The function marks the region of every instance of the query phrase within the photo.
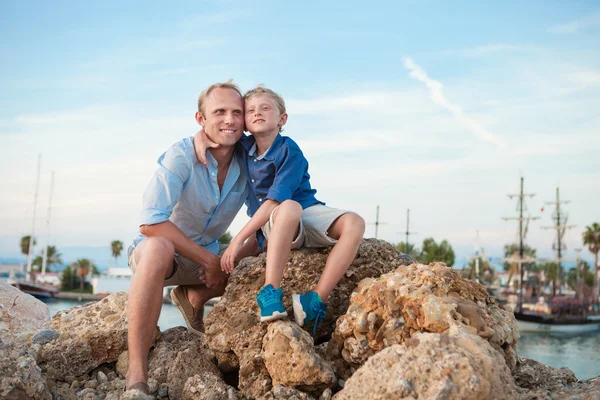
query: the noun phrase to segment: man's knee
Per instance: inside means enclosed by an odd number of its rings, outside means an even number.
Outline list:
[[[136,256],[137,264],[136,273],[141,268],[146,268],[150,267],[155,270],[163,272],[170,270],[175,253],[175,249],[173,243],[168,239],[160,237],[152,237],[144,239],[136,249]]]
[[[298,202],[291,200],[286,200],[280,204],[276,210],[274,214],[274,220],[283,217],[287,219],[292,219],[300,221],[302,214],[302,206]]]

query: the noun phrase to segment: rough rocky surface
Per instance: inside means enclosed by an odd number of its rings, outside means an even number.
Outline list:
[[[120,293],[98,303],[59,313],[41,331],[39,325],[9,344],[0,342],[0,398],[57,400],[180,399],[265,399],[329,400],[333,398],[402,398],[397,393],[407,393],[415,398],[449,398],[600,399],[600,377],[583,382],[577,381],[570,370],[547,367],[531,360],[519,359],[514,349],[518,335],[513,318],[496,305],[479,285],[459,279],[442,264],[402,266],[403,261],[389,244],[374,240],[364,240],[354,263],[332,296],[327,319],[318,331],[316,347],[308,333],[295,324],[292,319],[262,324],[258,322],[255,296],[263,283],[264,257],[245,260],[235,271],[225,296],[207,319],[207,336],[198,338],[182,327],[170,329],[158,335],[149,356],[150,397],[133,392],[123,393],[127,369],[126,334],[126,296]],[[284,276],[285,303],[291,316],[291,293],[307,291],[317,282],[329,251],[292,252]],[[29,315],[26,309],[12,315],[13,320]],[[335,328],[333,340],[326,341]]]
[[[505,364],[500,353],[493,349],[488,342],[474,335],[462,334],[451,336],[444,334],[422,333],[400,345],[394,345],[385,349],[373,356],[347,381],[343,390],[333,397],[337,400],[364,399],[458,399],[462,400],[475,399],[514,399],[516,395],[514,384],[509,369]]]
[[[222,370],[234,370],[239,368],[239,388],[246,397],[258,397],[268,392],[272,386],[272,382],[261,356],[263,338],[267,330],[267,324],[259,322],[257,305],[255,297],[264,284],[265,254],[258,257],[244,259],[235,269],[231,276],[225,293],[206,318],[206,337],[209,347],[214,351]],[[360,281],[365,278],[378,276],[396,269],[403,262],[396,250],[388,243],[374,239],[366,239],[361,243],[357,256],[347,272],[328,299],[327,316],[316,332],[317,341],[330,335],[338,317],[346,312],[350,295]],[[292,251],[285,268],[282,283],[284,290],[283,302],[289,315],[293,315],[291,299],[293,293],[303,293],[315,288],[331,249]]]
[[[311,336],[296,324],[288,321],[278,321],[269,325],[267,332],[263,339],[262,358],[272,380],[273,385],[281,385],[291,387],[301,387],[304,392],[315,393],[322,393],[325,389],[334,385],[337,380],[330,364],[323,360],[315,350]]]
[[[518,327],[512,312],[504,310],[487,293],[485,287],[475,282],[462,279],[443,263],[433,263],[429,265],[415,264],[398,267],[395,271],[376,278],[363,280],[352,295],[347,313],[337,320],[336,328],[327,350],[334,359],[339,354],[351,368],[344,371],[339,362],[336,363],[336,373],[346,379],[354,368],[358,367],[374,354],[389,346],[402,343],[421,332],[447,333],[453,328],[463,330],[486,340],[497,350],[502,353],[510,370],[514,369],[516,362],[515,346],[519,337]]]
[[[184,400],[241,400],[243,398],[236,389],[224,383],[222,379],[217,375],[205,372],[202,372],[191,377],[186,381],[183,389],[182,398]]]
[[[266,393],[258,399],[261,400],[315,400],[315,398],[297,389],[292,387],[288,387],[280,385],[275,385],[270,391]]]
[[[88,304],[55,314],[46,326],[59,334],[58,338],[42,345],[37,356],[37,362],[48,378],[55,379],[82,375],[102,364],[116,361],[118,357],[127,347],[127,294],[122,292],[108,296],[99,302]]]
[[[166,383],[168,387],[168,395],[170,399],[175,400],[181,399],[184,391],[184,387],[188,378],[199,375],[208,382],[218,380],[222,381],[222,376],[214,361],[214,356],[197,336],[189,333],[185,327],[177,327],[165,331],[150,354],[149,361],[149,377],[154,378],[159,384]]]
[[[519,400],[573,399],[586,400],[596,400],[600,399],[600,377],[593,378],[586,381],[578,381],[573,372],[567,368],[554,368],[530,359],[523,358],[519,358],[515,372],[513,376],[517,388]]]
[[[19,346],[5,343],[0,343],[0,399],[22,399],[51,400],[52,396],[49,390],[47,381],[41,370],[35,362],[35,349],[29,349],[23,346]]]
[[[30,295],[26,294],[6,283],[0,281],[0,342],[11,343],[17,340],[21,340],[33,334],[42,328],[43,324],[50,319],[50,313],[47,305]]]

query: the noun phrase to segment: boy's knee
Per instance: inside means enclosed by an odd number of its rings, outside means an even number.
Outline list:
[[[349,213],[345,222],[344,227],[344,231],[348,232],[362,238],[366,229],[366,225],[365,221],[362,217],[357,214],[353,213]]]
[[[295,219],[300,220],[302,213],[302,206],[298,202],[291,200],[286,200],[281,203],[278,207],[274,216],[275,218],[283,216],[287,218],[291,218]]]

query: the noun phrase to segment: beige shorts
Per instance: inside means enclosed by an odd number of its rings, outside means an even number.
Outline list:
[[[205,267],[182,256],[176,254],[173,260],[173,272],[171,276],[165,280],[163,284],[164,286],[187,285],[196,285],[201,284],[200,277],[200,272]],[[137,265],[135,258],[135,248],[129,249],[128,262],[130,268],[135,275]],[[227,247],[227,244],[221,244],[219,251],[219,257],[223,254]]]
[[[314,248],[327,247],[334,244],[338,241],[328,236],[328,231],[332,224],[341,216],[351,211],[336,209],[320,204],[316,204],[303,210],[299,226],[298,233],[292,243],[292,249],[297,249],[301,247],[309,247]],[[272,228],[274,213],[277,207],[272,212],[269,220],[262,228],[262,232],[267,239]]]

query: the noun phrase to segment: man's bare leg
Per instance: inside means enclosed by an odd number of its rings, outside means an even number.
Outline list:
[[[269,233],[266,268],[265,285],[271,284],[275,289],[280,287],[283,274],[283,269],[291,251],[291,245],[298,230],[298,227],[302,213],[302,208],[300,204],[294,201],[284,201],[278,207],[273,215],[274,223]]]
[[[221,296],[224,294],[227,283],[228,282],[224,282],[215,287],[209,288],[204,285],[199,285],[187,286],[188,300],[192,306],[196,309],[200,309],[212,298]]]
[[[346,272],[356,255],[360,243],[363,237],[365,229],[365,222],[363,218],[356,214],[352,213],[348,213],[341,216],[333,223],[328,231],[328,236],[338,240],[331,251],[322,274],[315,290],[319,295],[323,302],[326,302],[327,298]]]
[[[128,300],[128,344],[129,366],[126,379],[126,388],[137,382],[147,382],[148,368],[147,362],[148,354],[156,328],[162,305],[162,292],[165,278],[169,277],[173,271],[173,260],[175,252],[173,244],[167,239],[158,237],[146,238],[135,248],[136,270],[132,280]]]

